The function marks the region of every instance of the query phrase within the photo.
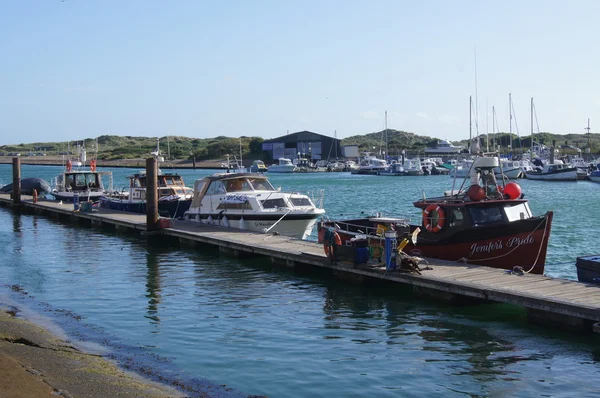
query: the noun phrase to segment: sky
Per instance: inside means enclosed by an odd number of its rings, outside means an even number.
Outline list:
[[[600,50],[600,1],[508,0],[503,1],[301,0],[158,1],[154,0],[0,0],[0,145],[38,142],[78,140],[107,134],[155,137],[171,135],[201,138],[255,136],[267,139],[305,130],[340,138],[380,131],[387,127],[457,141],[492,130],[494,106],[499,131],[512,131],[522,136],[530,135],[530,102],[533,97],[540,130],[559,134],[584,133],[589,117],[592,129],[600,124]],[[509,122],[509,92],[512,96],[515,117]],[[469,96],[473,102],[472,129],[469,133]]]

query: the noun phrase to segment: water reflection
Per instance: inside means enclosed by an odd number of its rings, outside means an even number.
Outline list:
[[[147,317],[156,323],[160,323],[160,319],[158,315],[158,305],[161,301],[160,271],[159,258],[158,254],[153,250],[148,250],[146,257],[147,274],[146,277],[146,288],[148,301],[147,312]]]

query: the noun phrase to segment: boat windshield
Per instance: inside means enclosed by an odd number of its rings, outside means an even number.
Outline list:
[[[499,207],[470,207],[469,210],[474,225],[483,225],[495,223],[503,221],[503,215]]]
[[[254,190],[256,190],[275,191],[274,187],[273,187],[267,179],[261,178],[254,178],[249,180]]]

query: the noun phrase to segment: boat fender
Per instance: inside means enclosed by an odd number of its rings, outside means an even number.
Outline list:
[[[72,169],[72,164],[71,160],[68,160],[66,164],[66,169],[69,173]]]
[[[445,214],[443,209],[439,206],[435,204],[430,204],[423,212],[423,224],[427,231],[435,233],[439,232],[443,227],[445,223]],[[434,210],[437,214],[437,222],[436,226],[432,225],[433,217],[430,217],[430,213],[434,212]]]
[[[90,170],[93,172],[97,171],[96,170],[96,160],[91,160],[90,165]]]

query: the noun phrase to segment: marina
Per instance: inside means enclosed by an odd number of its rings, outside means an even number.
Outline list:
[[[38,297],[24,302],[35,309],[38,300],[49,301],[56,312],[54,318],[66,331],[92,341],[98,338],[88,327],[60,316],[63,311],[84,315],[86,324],[102,324],[109,336],[103,334],[99,340],[126,343],[125,352],[137,351],[140,344],[148,354],[167,354],[175,360],[154,363],[164,377],[174,372],[192,384],[197,374],[247,392],[278,396],[311,396],[366,394],[385,396],[391,375],[421,368],[419,351],[436,360],[465,357],[439,341],[437,330],[453,345],[463,346],[466,351],[488,356],[489,340],[497,342],[493,356],[512,358],[508,368],[516,367],[516,381],[504,382],[501,370],[490,384],[478,382],[477,369],[466,364],[464,381],[459,382],[463,391],[480,392],[490,389],[517,388],[526,395],[544,387],[544,383],[533,386],[518,380],[547,361],[521,361],[531,355],[529,344],[519,344],[534,339],[543,352],[550,353],[555,338],[578,354],[549,354],[552,361],[568,362],[583,355],[590,349],[573,343],[575,335],[580,342],[587,340],[586,334],[555,335],[552,329],[593,330],[596,286],[575,283],[575,268],[562,244],[564,238],[550,242],[546,273],[556,277],[505,274],[502,270],[436,261],[421,275],[386,271],[384,266],[355,267],[351,263],[330,264],[316,238],[303,242],[268,234],[255,234],[171,219],[157,234],[146,234],[146,216],[99,209],[87,212],[73,212],[73,205],[40,200],[34,207],[31,198],[24,197],[25,210],[4,225],[16,232],[15,239],[36,240],[36,245],[7,246],[10,263],[19,263],[20,254],[44,249],[41,239],[65,254],[65,261],[54,256],[40,263],[30,256],[26,269],[42,267],[30,276],[6,277]],[[448,186],[448,176],[406,177],[391,182],[373,176],[323,173],[271,176],[271,183],[301,193],[325,187],[325,207],[330,215],[343,213],[348,206],[370,212],[393,207],[409,214],[412,204],[384,194],[386,190],[397,193],[401,186],[408,199],[422,194],[415,181],[428,181],[430,195]],[[533,181],[522,184],[534,213],[556,208],[538,194],[546,184]],[[563,217],[574,218],[565,208],[555,214],[552,238],[565,236]],[[451,369],[439,361],[437,378],[451,385],[459,381]],[[23,177],[53,175],[56,168],[23,166]],[[569,195],[588,196],[597,185],[579,181]],[[97,255],[82,259],[73,248],[81,243],[92,244]],[[220,359],[191,360],[189,350],[198,354],[218,351]],[[370,380],[365,384],[357,373],[356,383],[348,380],[348,372],[355,375],[357,363]],[[298,370],[297,360],[320,365],[321,371]],[[356,195],[357,186],[361,191],[378,192],[377,203]],[[569,241],[573,253],[584,253],[585,241]],[[309,384],[292,382],[285,376],[291,369]],[[38,272],[45,274],[44,293],[36,286]],[[422,385],[433,366],[429,361],[425,373],[413,382]],[[579,375],[594,374],[594,367],[577,366]],[[74,301],[69,284],[86,293]],[[381,371],[379,361],[396,365],[397,370]],[[561,388],[586,392],[581,387],[560,382]],[[332,201],[333,192],[356,202]],[[180,171],[187,181],[194,181],[193,171]],[[492,357],[476,366],[496,366]],[[561,189],[552,184],[558,200],[563,201]],[[537,328],[536,323],[546,324],[559,321],[550,328]],[[10,167],[5,165],[3,182],[8,182]],[[288,349],[295,353],[296,360],[286,361]],[[335,375],[343,381],[342,385],[324,375]],[[187,340],[186,349],[176,346],[179,340]],[[0,218],[14,213],[0,210]],[[378,345],[391,337],[392,345]],[[381,361],[367,360],[374,353]],[[395,388],[408,388],[404,381]],[[562,274],[571,280],[555,279]],[[239,354],[249,358],[240,363]],[[212,328],[201,327],[208,320]],[[122,170],[123,178],[132,171]],[[525,362],[530,370],[519,368]],[[564,261],[565,269],[555,266]],[[11,201],[4,195],[3,205]],[[398,332],[384,332],[391,327]]]

